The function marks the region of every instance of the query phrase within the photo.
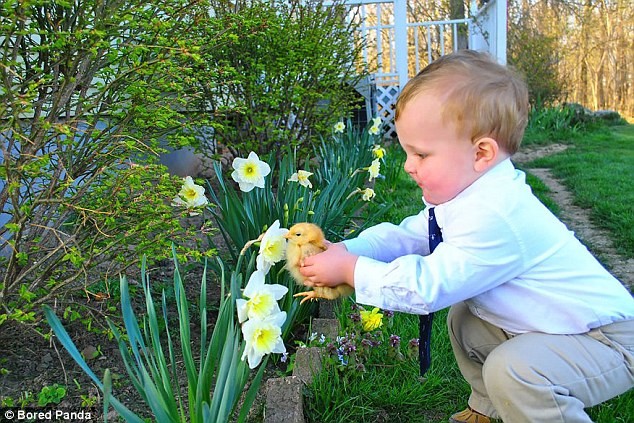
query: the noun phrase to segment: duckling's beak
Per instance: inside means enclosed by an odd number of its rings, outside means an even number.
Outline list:
[[[289,233],[286,233],[283,237],[287,239],[290,239],[292,235],[291,236],[291,232],[287,232]]]

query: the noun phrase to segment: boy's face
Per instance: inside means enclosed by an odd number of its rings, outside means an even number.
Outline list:
[[[422,189],[424,198],[427,202],[435,205],[444,203],[452,199],[477,179],[481,174],[475,170],[476,153],[477,149],[466,135],[459,135],[453,122],[444,122],[441,116],[442,108],[441,96],[431,91],[417,94],[403,109],[396,124],[396,129],[400,143],[407,156],[404,169],[418,185]]]

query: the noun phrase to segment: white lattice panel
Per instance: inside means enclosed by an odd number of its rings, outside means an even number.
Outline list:
[[[377,102],[377,107],[378,113],[385,125],[385,129],[384,136],[390,138],[396,138],[396,133],[394,123],[395,104],[399,93],[399,85],[392,85],[390,86],[376,86]]]

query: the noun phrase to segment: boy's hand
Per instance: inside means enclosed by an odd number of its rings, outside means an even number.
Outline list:
[[[305,285],[310,286],[326,286],[331,287],[345,283],[354,288],[354,269],[358,256],[348,252],[344,244],[340,243],[335,244],[327,243],[327,250],[321,253],[306,258],[300,268],[300,273],[306,277]]]

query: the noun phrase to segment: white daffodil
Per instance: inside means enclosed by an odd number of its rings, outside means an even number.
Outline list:
[[[277,301],[283,297],[288,291],[287,287],[277,284],[265,284],[265,273],[259,270],[252,273],[246,286],[243,292],[243,296],[249,299],[236,299],[236,304],[239,322],[241,323],[249,319],[257,319],[261,320],[273,314],[279,313],[280,310]]]
[[[313,175],[313,173],[303,170],[297,170],[299,171],[293,174],[292,174],[288,181],[298,182],[301,185],[305,187],[312,188],[312,184],[308,178],[309,178],[309,176]]]
[[[247,359],[250,368],[253,369],[259,365],[264,355],[272,353],[285,353],[286,351],[281,335],[282,334],[281,327],[284,323],[286,319],[286,312],[279,312],[262,319],[250,319],[242,325],[242,331],[246,344],[244,352],[241,359],[243,360]]]
[[[285,258],[287,240],[283,237],[288,233],[288,229],[284,228],[280,228],[280,223],[277,219],[267,230],[263,236],[260,245],[259,254],[256,259],[257,269],[262,270],[265,274],[269,271],[271,266]]]
[[[178,194],[178,196],[173,199],[171,204],[174,206],[182,206],[191,209],[204,206],[204,205],[208,204],[208,200],[205,195],[205,191],[204,187],[195,183],[190,175],[184,178],[184,182]],[[199,214],[190,211],[190,215],[194,215]]]
[[[345,129],[345,124],[341,121],[334,125],[333,129],[335,133],[343,133]]]
[[[380,127],[381,123],[381,119],[380,117],[376,117],[372,119],[372,122],[373,126]]]
[[[379,145],[374,145],[372,149],[372,154],[373,152],[374,157],[380,159],[384,157],[386,153],[386,150],[382,147]]]
[[[246,159],[242,158],[235,158],[233,161],[232,166],[234,170],[231,175],[234,181],[238,182],[240,190],[244,192],[250,192],[254,187],[263,188],[265,184],[264,179],[271,171],[270,166],[265,162],[261,161],[255,152],[250,152],[249,156]]]
[[[380,132],[380,127],[378,126],[373,126],[369,128],[368,133],[372,135],[378,135]]]
[[[365,201],[370,201],[376,195],[374,190],[371,188],[367,188],[361,191],[362,195],[362,199]]]
[[[367,169],[370,175],[369,177],[369,181],[371,181],[379,176],[380,170],[380,161],[377,157]]]

